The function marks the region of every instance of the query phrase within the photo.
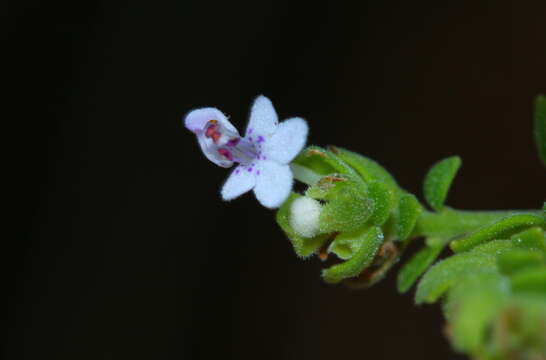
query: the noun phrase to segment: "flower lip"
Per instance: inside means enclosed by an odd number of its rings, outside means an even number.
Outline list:
[[[224,114],[219,110],[212,107],[208,107],[204,108],[195,109],[186,114],[184,121],[184,124],[187,129],[191,131],[195,134],[201,133],[204,129],[208,121],[215,120],[230,131],[238,134],[237,129],[232,125]]]
[[[259,152],[253,142],[246,138],[241,138],[237,132],[230,131],[226,126],[216,120],[209,120],[205,125],[203,130],[199,131],[197,135],[199,137],[204,137],[207,144],[207,150],[211,152],[215,152],[227,160],[245,165],[252,163],[255,160],[259,159]]]

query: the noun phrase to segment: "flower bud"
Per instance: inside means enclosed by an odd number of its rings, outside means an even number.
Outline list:
[[[301,197],[294,200],[291,205],[289,221],[290,225],[297,234],[303,237],[310,238],[316,236],[319,230],[319,221],[322,208],[320,202],[308,197]]]

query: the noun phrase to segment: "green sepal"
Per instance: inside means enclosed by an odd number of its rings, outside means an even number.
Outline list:
[[[493,239],[504,239],[509,237],[515,233],[519,232],[529,227],[536,226],[544,226],[546,220],[541,216],[530,214],[516,214],[504,218],[490,225],[483,227],[466,237],[452,241],[450,245],[451,249],[456,252],[466,251],[480,244]]]
[[[339,147],[329,146],[329,150],[350,166],[355,169],[358,174],[367,182],[378,181],[383,183],[394,190],[400,190],[396,182],[389,172],[376,162],[373,160],[361,155]]]
[[[377,181],[373,181],[368,184],[368,194],[373,203],[373,211],[368,221],[371,224],[379,226],[383,225],[388,219],[395,205],[395,196],[394,191],[382,182]]]
[[[367,185],[355,175],[347,174],[332,174],[322,178],[318,183],[308,188],[306,192],[306,196],[325,201],[320,215],[319,224],[320,231],[323,233],[329,233],[343,231],[354,231],[364,226],[372,213],[373,207],[373,201],[368,195]]]
[[[322,276],[325,282],[330,283],[338,283],[342,280],[357,276],[373,261],[378,250],[383,241],[383,233],[379,227],[372,227],[372,228],[349,236],[359,236],[361,244],[358,249],[349,260],[333,266],[322,271]]]
[[[333,253],[338,257],[343,260],[347,260],[353,257],[354,255],[361,247],[363,239],[363,234],[368,230],[363,228],[359,230],[351,232],[345,232],[338,234],[332,242],[327,249],[329,253]]]
[[[396,218],[396,234],[398,239],[402,241],[407,239],[411,234],[419,217],[421,214],[423,209],[421,205],[417,199],[413,194],[408,193],[404,193],[400,198],[398,206],[398,210]]]
[[[511,239],[519,248],[531,250],[536,250],[540,251],[546,255],[546,233],[539,227],[533,227],[529,229],[516,234],[511,237]]]
[[[305,238],[297,234],[290,225],[289,217],[291,205],[293,201],[302,196],[293,192],[289,197],[278,210],[276,216],[276,221],[284,232],[292,244],[292,245],[297,256],[304,258],[309,256],[316,252],[326,241],[329,235],[325,234],[321,234],[311,238]]]
[[[459,156],[454,156],[442,160],[437,163],[430,169],[425,178],[423,190],[424,190],[424,196],[431,208],[437,211],[441,211],[444,205],[444,202],[447,197],[450,187],[461,165],[461,160]]]
[[[506,275],[510,275],[527,268],[537,267],[544,264],[544,253],[530,250],[515,249],[511,251],[503,254],[498,257],[498,265],[499,269],[502,273]]]
[[[535,100],[534,123],[534,129],[535,139],[537,146],[539,156],[545,166],[546,166],[546,97],[542,95],[538,95]]]
[[[427,244],[412,257],[401,269],[398,274],[397,283],[398,291],[401,293],[406,293],[417,280],[434,262],[445,247],[447,243],[444,239],[440,241],[427,241]]]
[[[321,177],[319,181],[313,185],[309,186],[306,191],[305,195],[314,199],[328,201],[333,201],[343,192],[352,187],[363,194],[368,194],[368,186],[356,176],[351,174],[331,173],[331,174]]]
[[[424,275],[418,283],[415,299],[417,304],[424,303],[432,303],[436,301],[448,290],[458,282],[463,282],[462,278],[466,276],[475,276],[479,274],[490,273],[498,273],[497,262],[497,256],[514,248],[514,244],[509,240],[495,240],[481,245],[470,251],[454,255],[433,265]]]
[[[541,266],[539,267],[529,267],[525,269],[519,271],[510,277],[512,289],[515,292],[534,292],[538,294],[546,295],[546,266]]]
[[[399,260],[400,254],[404,247],[404,245],[398,241],[390,240],[388,241],[384,241],[380,247],[372,264],[356,277],[343,280],[343,284],[353,289],[362,289],[370,287],[384,278],[389,271]]]
[[[444,308],[448,319],[449,327],[448,333],[452,344],[457,351],[476,353],[480,351],[488,336],[488,330],[490,326],[509,296],[509,287],[507,283],[507,279],[492,273],[480,273],[473,276],[466,277],[464,281],[456,285],[449,291]]]
[[[357,175],[355,170],[330,151],[317,146],[309,146],[298,155],[291,163],[309,170],[321,177],[327,175],[335,173]]]

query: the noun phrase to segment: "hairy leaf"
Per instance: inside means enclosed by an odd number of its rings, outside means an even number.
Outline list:
[[[480,350],[476,355],[483,359],[541,359],[546,353],[546,298],[535,293],[520,293],[516,294],[512,293],[510,297],[496,314],[487,332]]]
[[[453,156],[440,161],[433,166],[426,175],[424,182],[424,194],[425,198],[432,209],[439,211],[442,209],[450,187],[455,176],[461,165],[461,159],[457,156]]]
[[[539,227],[534,227],[529,229],[522,232],[516,234],[511,237],[512,241],[519,247],[523,249],[534,250],[542,251],[541,252],[546,254],[546,233]]]
[[[396,182],[389,172],[376,162],[366,157],[342,148],[330,146],[329,149],[341,159],[357,171],[358,174],[367,182],[378,181],[383,183],[393,189],[398,189],[398,186]]]
[[[493,239],[504,239],[529,227],[536,226],[544,226],[545,221],[542,216],[531,214],[516,214],[507,217],[487,226],[483,227],[472,234],[464,238],[455,240],[451,242],[450,246],[453,251],[458,252],[466,251],[480,244]]]
[[[325,281],[329,283],[337,283],[345,279],[356,276],[362,272],[373,260],[383,240],[383,233],[379,227],[373,227],[361,233],[362,242],[358,249],[350,259],[342,263],[333,266],[327,269],[323,270],[322,275]]]
[[[396,232],[397,236],[400,240],[404,240],[408,238],[411,234],[414,228],[418,218],[422,211],[422,207],[419,202],[413,194],[406,193],[401,196],[398,207],[397,226]]]
[[[498,257],[498,262],[499,270],[504,274],[508,275],[513,274],[521,270],[532,267],[536,267],[544,264],[544,254],[541,252],[529,250],[515,249],[511,251],[503,254]]]
[[[534,125],[534,133],[540,159],[541,159],[545,166],[546,164],[546,97],[542,95],[538,95],[535,100]]]
[[[538,267],[529,267],[514,274],[511,278],[512,290],[515,292],[535,292],[538,294],[546,295],[546,266],[542,266]]]
[[[439,299],[447,290],[458,282],[461,282],[465,276],[476,276],[477,274],[498,273],[496,257],[501,254],[514,248],[513,242],[506,240],[494,240],[490,242],[479,246],[471,251],[454,255],[433,265],[425,274],[421,279],[418,285],[415,299],[418,304],[423,302],[432,303]]]
[[[437,258],[447,243],[446,241],[429,241],[427,245],[417,252],[401,269],[398,274],[397,284],[399,292],[404,293],[410,289],[411,287],[417,280],[432,264]]]
[[[296,165],[321,176],[332,174],[332,173],[349,174],[357,175],[354,169],[348,165],[331,151],[315,146],[310,146],[304,150],[291,162]],[[302,169],[295,168],[299,171]]]
[[[509,296],[509,287],[506,279],[497,274],[489,273],[479,273],[475,275],[466,277],[464,282],[459,283],[451,289],[447,297],[447,301],[445,306],[446,314],[449,320],[449,333],[453,346],[458,350],[473,353],[478,352],[487,338],[487,330],[490,326],[492,321],[506,301]]]
[[[368,191],[370,199],[373,201],[373,212],[369,219],[369,223],[380,226],[384,224],[388,219],[395,205],[395,196],[393,191],[387,186],[383,183],[378,181],[373,181],[368,184]]]
[[[368,230],[363,228],[356,231],[350,232],[344,232],[337,235],[328,248],[328,253],[333,253],[341,259],[346,260],[350,259],[356,252],[360,249],[364,239],[363,234]]]

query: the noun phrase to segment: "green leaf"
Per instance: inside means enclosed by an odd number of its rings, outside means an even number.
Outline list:
[[[486,335],[479,352],[475,354],[474,358],[496,360],[521,359],[542,359],[546,353],[546,298],[542,295],[535,293],[526,292],[516,294],[512,293],[505,303],[495,315],[495,317],[486,330]]]
[[[406,293],[417,280],[432,264],[437,258],[447,243],[446,241],[431,241],[432,246],[425,246],[414,255],[401,269],[398,274],[397,284],[399,293]]]
[[[509,295],[509,287],[506,279],[496,274],[489,274],[485,273],[466,277],[464,282],[459,283],[450,290],[445,307],[446,312],[449,322],[449,328],[448,333],[451,339],[453,346],[459,351],[475,353],[481,348],[488,337],[488,330],[492,321],[497,315],[500,309],[505,303]]]
[[[523,270],[519,271],[511,277],[512,290],[515,292],[535,292],[539,294],[546,295],[546,266],[540,266],[542,267],[527,268]]]
[[[437,211],[441,211],[453,180],[457,173],[461,165],[461,159],[457,156],[453,156],[440,161],[433,166],[426,175],[424,182],[424,196],[431,208]]]
[[[510,275],[522,270],[525,269],[539,266],[544,264],[544,253],[530,250],[515,249],[511,251],[503,254],[498,257],[498,265],[499,269],[503,274]]]
[[[316,252],[326,241],[329,235],[324,234],[311,238],[306,238],[302,237],[295,232],[290,225],[289,220],[289,213],[292,202],[299,197],[302,196],[298,194],[292,193],[279,209],[276,215],[276,220],[289,239],[293,246],[294,250],[298,256],[304,258],[309,256]]]
[[[292,163],[311,172],[320,176],[323,176],[335,173],[357,175],[354,169],[347,164],[332,152],[317,146],[310,146],[304,150],[294,159]],[[298,171],[303,169],[296,168]]]
[[[483,227],[465,238],[455,240],[451,242],[450,246],[453,251],[458,252],[467,251],[475,246],[493,239],[504,239],[509,237],[515,233],[519,232],[529,227],[536,226],[544,226],[545,221],[543,217],[532,214],[515,214],[502,219],[490,225]]]
[[[329,149],[348,165],[355,169],[358,174],[367,182],[378,181],[383,183],[394,190],[398,190],[399,188],[396,182],[389,172],[376,162],[373,160],[361,155],[339,147],[330,146]]]
[[[397,237],[402,241],[408,238],[411,234],[419,217],[422,212],[422,206],[414,195],[406,193],[401,196],[398,207],[397,224],[396,229]]]
[[[463,281],[463,277],[491,273],[498,274],[497,261],[497,256],[514,248],[513,242],[506,240],[492,240],[494,241],[478,246],[471,251],[454,255],[433,265],[420,280],[417,289],[415,300],[418,304],[423,302],[432,303],[436,301],[448,290],[454,285]]]
[[[544,231],[539,227],[534,227],[529,229],[522,232],[516,234],[512,236],[511,240],[520,248],[530,250],[536,250],[540,251],[546,255],[546,235]]]
[[[373,181],[368,184],[368,193],[369,197],[373,202],[373,212],[368,221],[371,224],[380,226],[384,224],[388,219],[395,205],[395,197],[394,193],[388,186],[381,182],[377,181]]]
[[[337,235],[328,248],[328,253],[334,253],[338,257],[343,260],[347,260],[353,257],[356,252],[360,249],[364,239],[363,235],[368,229],[361,229],[356,231],[350,232],[344,232]]]
[[[545,166],[546,164],[546,97],[542,95],[538,95],[535,100],[534,123],[534,128],[535,140],[537,145],[539,156]]]
[[[327,269],[323,270],[322,275],[324,280],[329,283],[337,283],[345,279],[357,276],[372,262],[379,248],[383,241],[383,233],[379,227],[373,227],[368,230],[361,233],[361,245],[350,259],[342,263],[333,266]],[[355,236],[353,234],[349,236]]]

